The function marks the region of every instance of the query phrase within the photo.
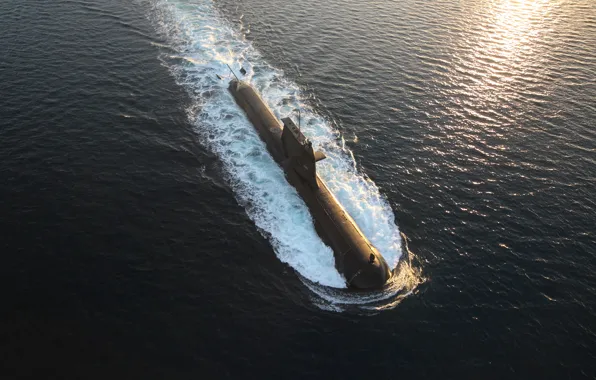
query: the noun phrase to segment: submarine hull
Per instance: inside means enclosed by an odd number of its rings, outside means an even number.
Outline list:
[[[337,200],[321,178],[316,173],[316,162],[325,156],[319,152],[314,152],[310,143],[290,119],[278,120],[255,90],[247,83],[237,80],[231,80],[229,86],[229,90],[238,105],[242,108],[264,142],[270,154],[284,171],[288,182],[293,185],[307,206],[313,218],[316,230],[324,242],[332,248],[337,269],[345,278],[349,287],[359,289],[377,289],[383,287],[391,275],[389,268],[382,256],[364,235],[355,222]]]

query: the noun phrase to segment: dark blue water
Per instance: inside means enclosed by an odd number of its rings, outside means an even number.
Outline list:
[[[496,0],[371,2],[207,1],[41,1],[0,2],[0,229],[2,300],[0,327],[0,375],[4,378],[239,378],[593,378],[596,374],[596,131],[596,8],[592,1],[519,1]],[[276,196],[289,190],[279,186],[261,202],[261,184],[279,183],[265,156],[244,129],[211,72],[227,62],[248,67],[255,84],[281,113],[285,102],[301,102],[316,143],[326,144],[333,160],[324,170],[367,228],[404,234],[411,252],[413,279],[402,293],[361,306],[363,298],[314,287],[310,280],[333,281],[328,261],[314,262],[317,239],[285,242],[280,238],[308,232],[308,221],[295,217],[285,220]],[[385,254],[408,257],[402,243]]]

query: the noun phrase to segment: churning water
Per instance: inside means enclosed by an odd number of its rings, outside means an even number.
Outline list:
[[[241,67],[248,71],[243,78],[255,86],[278,118],[290,116],[297,118],[297,110],[301,110],[301,125],[303,132],[312,140],[314,148],[325,152],[328,158],[318,165],[320,175],[374,245],[380,250],[391,268],[395,268],[401,255],[401,239],[393,212],[373,181],[358,171],[354,157],[331,122],[320,115],[311,107],[296,84],[284,77],[283,73],[269,64],[244,36],[242,28],[234,28],[222,17],[211,0],[192,3],[165,1],[155,2],[154,21],[172,42],[163,52],[161,58],[174,74],[179,84],[183,85],[193,98],[193,105],[188,109],[189,117],[205,145],[216,153],[225,164],[227,178],[237,197],[257,226],[271,242],[279,259],[292,267],[306,279],[324,286],[339,288],[345,287],[345,281],[335,269],[332,251],[322,243],[316,233],[308,210],[295,191],[286,181],[281,170],[271,158],[250,123],[226,90],[231,75],[227,65],[239,76]],[[218,75],[226,79],[219,80]]]

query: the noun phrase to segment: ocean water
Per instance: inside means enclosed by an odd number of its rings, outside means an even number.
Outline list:
[[[0,3],[0,223],[3,252],[2,368],[7,378],[36,377],[81,378],[115,376],[162,378],[312,377],[499,378],[590,378],[596,375],[596,276],[596,130],[596,8],[592,1],[528,0],[321,2],[198,0],[27,1]],[[345,289],[344,280],[334,268],[332,252],[316,236],[309,213],[226,90],[228,65],[237,73],[241,67],[278,117],[295,116],[300,108],[303,132],[329,157],[319,165],[320,174],[395,271],[391,284],[385,291],[356,294]]]

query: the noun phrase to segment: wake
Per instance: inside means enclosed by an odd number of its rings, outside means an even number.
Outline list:
[[[313,147],[325,152],[328,158],[317,165],[319,174],[368,238],[379,250],[391,268],[396,267],[402,254],[400,233],[395,223],[393,211],[372,181],[358,172],[352,153],[343,144],[338,132],[306,102],[298,86],[264,60],[257,50],[221,16],[211,0],[199,0],[193,3],[160,0],[153,3],[153,19],[171,43],[170,49],[162,53],[162,60],[177,80],[191,95],[193,104],[188,113],[195,130],[204,144],[217,155],[223,164],[228,182],[234,191],[236,198],[262,233],[270,242],[278,258],[295,269],[313,291],[320,293],[323,288],[345,288],[345,281],[335,268],[333,254],[330,248],[324,245],[316,233],[308,210],[292,186],[288,184],[282,171],[272,159],[250,123],[227,91],[228,80],[218,80],[215,74],[227,76],[229,65],[237,74],[243,66],[248,71],[243,79],[253,84],[278,118],[295,116],[297,108],[301,110],[301,125],[304,133],[313,143]]]

